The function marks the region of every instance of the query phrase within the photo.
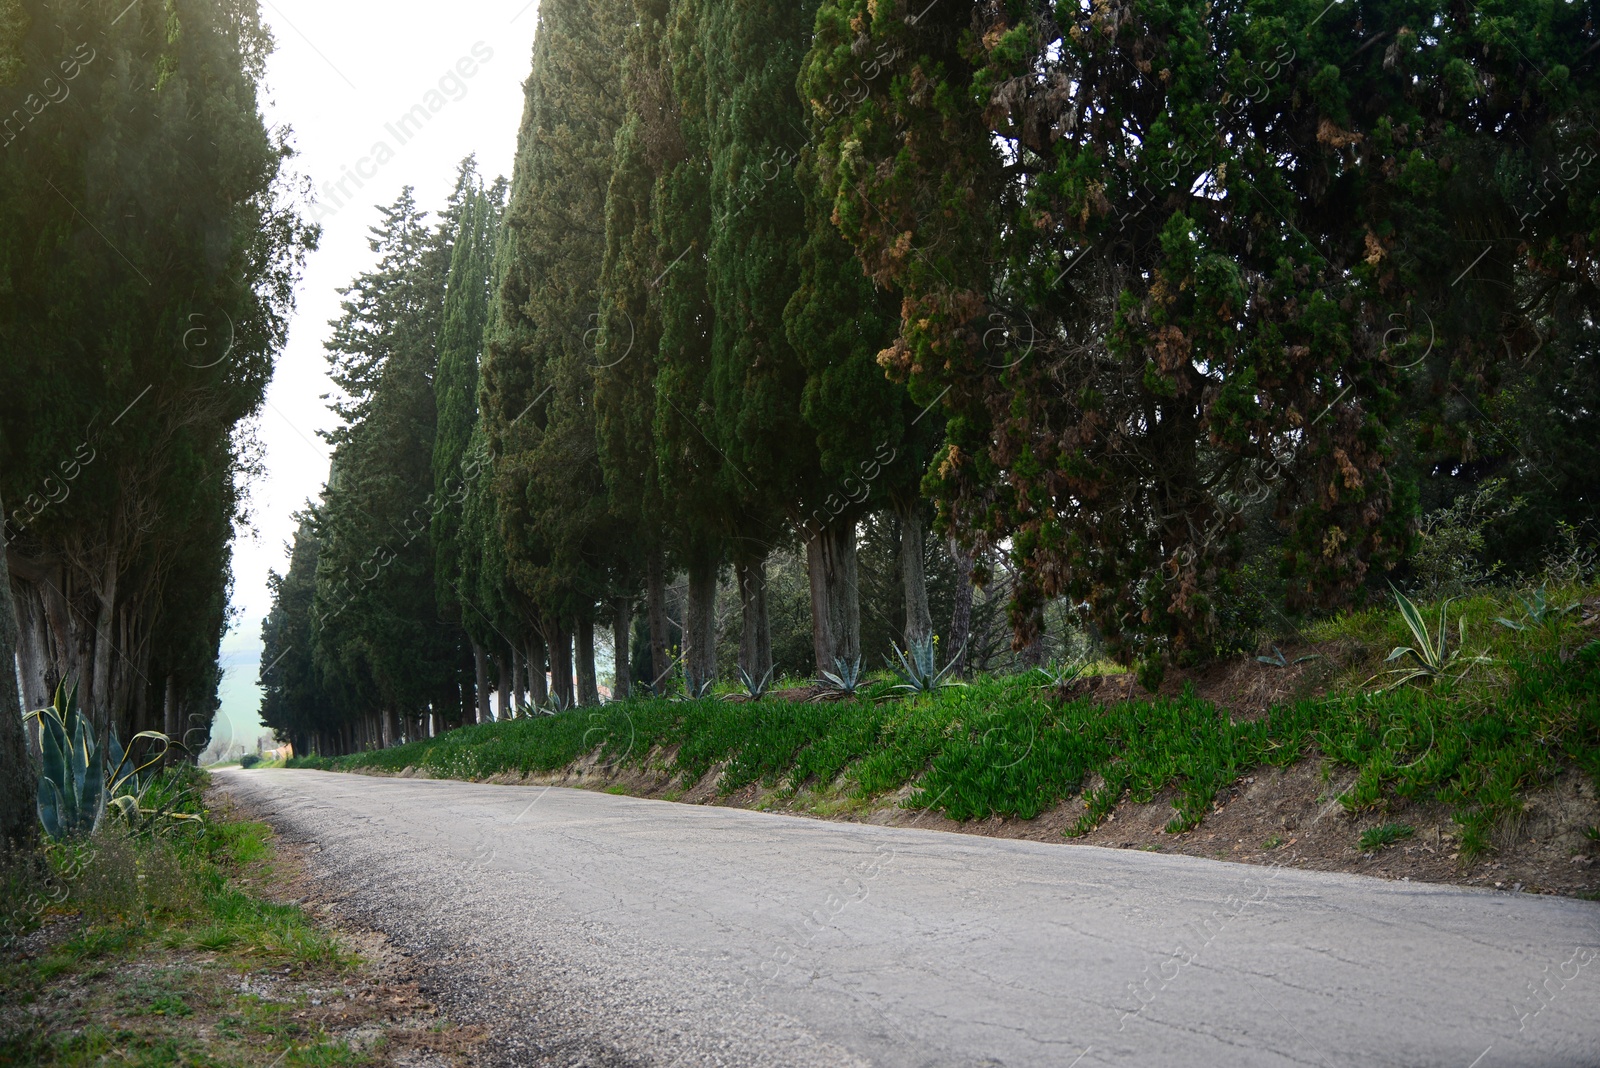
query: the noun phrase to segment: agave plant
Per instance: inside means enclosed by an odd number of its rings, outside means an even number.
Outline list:
[[[1287,659],[1285,655],[1275,643],[1272,647],[1274,656],[1258,655],[1256,659],[1263,664],[1282,669],[1321,658],[1321,654],[1310,654],[1298,657],[1291,661]]]
[[[750,700],[759,700],[768,692],[773,675],[774,667],[769,667],[764,675],[759,680],[754,677],[741,666],[739,672],[741,681]]]
[[[574,703],[558,691],[552,689],[549,693],[546,700],[543,704],[534,706],[535,714],[546,715],[555,715],[569,711],[574,707]]]
[[[1418,607],[1403,594],[1395,590],[1398,606],[1416,645],[1396,647],[1385,660],[1390,663],[1410,657],[1410,662],[1390,671],[1389,675],[1398,676],[1389,686],[1393,688],[1414,680],[1430,683],[1440,678],[1462,676],[1470,666],[1490,662],[1487,656],[1465,656],[1461,650],[1466,641],[1465,620],[1458,620],[1458,641],[1451,647],[1447,618],[1449,600],[1441,605],[1436,635],[1424,620]]]
[[[1525,609],[1525,619],[1520,622],[1501,617],[1497,618],[1496,622],[1510,629],[1518,631],[1525,631],[1536,628],[1555,628],[1571,613],[1579,607],[1578,602],[1559,608],[1548,601],[1545,587],[1541,585],[1530,598],[1517,594],[1518,599]]]
[[[92,725],[78,707],[77,686],[62,682],[56,689],[52,705],[27,714],[40,722],[42,759],[37,802],[39,815],[47,836],[56,841],[89,835],[98,829],[108,809],[131,821],[156,812],[140,805],[161,761],[172,742],[161,732],[143,731],[134,736],[133,743],[145,738],[158,744],[145,762],[135,763],[131,749],[125,751],[113,729],[104,752],[96,740]]]
[[[1036,667],[1033,670],[1043,677],[1042,688],[1053,690],[1062,690],[1078,679],[1083,673],[1086,667],[1082,662],[1075,662]]]
[[[931,692],[947,686],[963,684],[947,680],[958,661],[954,658],[941,669],[936,669],[934,637],[930,636],[911,639],[907,651],[892,645],[898,664],[885,658],[890,667],[901,677],[902,682],[893,689],[916,693]]]
[[[820,671],[819,683],[836,692],[847,695],[856,693],[862,683],[861,662],[860,656],[848,661],[843,656],[834,658],[834,671]]]
[[[710,696],[714,685],[714,678],[708,677],[703,680],[695,678],[691,675],[685,673],[684,682],[684,693],[680,699],[685,700],[699,700]]]

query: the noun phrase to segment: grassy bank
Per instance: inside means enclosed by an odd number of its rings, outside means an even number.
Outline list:
[[[1082,797],[1082,811],[1066,834],[1085,835],[1121,806],[1171,797],[1170,834],[1198,827],[1221,792],[1259,768],[1290,765],[1314,753],[1355,779],[1337,798],[1350,814],[1381,814],[1420,802],[1445,805],[1460,828],[1460,856],[1468,862],[1491,848],[1493,827],[1517,815],[1527,794],[1574,767],[1600,785],[1600,644],[1579,609],[1530,625],[1525,607],[1512,597],[1485,595],[1449,605],[1448,641],[1457,642],[1457,620],[1466,619],[1466,655],[1442,678],[1389,687],[1385,657],[1396,646],[1417,644],[1398,612],[1375,610],[1324,624],[1288,653],[1283,666],[1255,661],[1240,667],[1265,673],[1288,671],[1289,657],[1307,655],[1298,694],[1256,714],[1240,714],[1200,696],[1192,681],[1172,680],[1169,693],[1108,701],[1098,692],[1059,691],[1035,677],[991,678],[901,700],[881,681],[853,700],[825,703],[634,700],[552,716],[470,727],[425,741],[331,760],[301,759],[295,766],[398,771],[413,767],[434,776],[468,779],[555,772],[593,756],[612,768],[658,769],[690,788],[716,771],[716,790],[725,797],[754,784],[790,797],[802,791],[862,807],[909,787],[902,804],[965,821],[997,816],[1031,819],[1066,800]],[[1576,604],[1595,591],[1574,589],[1550,596],[1557,605]],[[1439,626],[1439,605],[1424,610],[1432,631]],[[1523,625],[1521,630],[1494,622],[1498,616]]]
[[[253,888],[282,881],[268,825],[212,816],[200,823],[165,827],[160,834],[130,832],[118,823],[81,842],[50,846],[33,862],[5,872],[6,922],[0,932],[0,1064],[67,1066],[109,1063],[140,1065],[363,1065],[387,1063],[392,1024],[379,1010],[366,967],[339,938],[320,928],[298,906],[273,902]]]

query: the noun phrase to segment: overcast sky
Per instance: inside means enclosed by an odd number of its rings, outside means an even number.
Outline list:
[[[475,152],[485,179],[510,174],[537,16],[537,0],[454,0],[449,5],[413,0],[262,0],[262,13],[276,37],[277,49],[268,69],[266,122],[290,126],[299,155],[290,165],[319,188],[322,247],[310,256],[298,293],[298,305],[257,432],[265,448],[266,475],[250,486],[250,508],[255,535],[243,531],[235,544],[233,604],[238,616],[222,645],[222,720],[215,733],[252,741],[258,733],[260,626],[269,605],[268,571],[285,571],[295,524],[291,516],[319,493],[327,472],[328,450],[315,432],[332,424],[323,396],[330,391],[323,346],[340,305],[337,290],[372,263],[366,234],[379,217],[375,205],[392,203],[404,185],[415,186],[420,206],[436,212],[451,189],[458,160]],[[421,104],[430,117],[402,127],[399,120]]]

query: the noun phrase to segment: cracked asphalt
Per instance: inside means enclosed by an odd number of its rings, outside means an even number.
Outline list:
[[[454,1019],[490,1030],[483,1063],[512,1065],[945,1066],[1375,1066],[1465,1068],[1600,1066],[1600,903],[1217,862],[1187,857],[824,821],[553,788],[385,778],[304,771],[225,769],[213,780],[314,853],[313,872],[347,918],[382,931],[426,971],[423,988]]]

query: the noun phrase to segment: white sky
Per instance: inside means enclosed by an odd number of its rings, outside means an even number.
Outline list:
[[[266,575],[287,569],[294,512],[319,493],[326,475],[328,452],[315,432],[333,423],[322,397],[331,390],[322,345],[339,310],[338,289],[371,264],[366,230],[379,219],[375,205],[391,203],[405,184],[416,187],[419,206],[436,212],[451,189],[458,160],[475,151],[484,179],[510,174],[537,16],[537,0],[454,0],[448,5],[410,0],[262,0],[262,13],[276,37],[277,50],[269,66],[265,111],[268,123],[290,125],[299,154],[290,167],[317,184],[329,209],[344,199],[327,188],[343,178],[354,199],[318,218],[324,228],[320,249],[310,256],[298,292],[298,305],[257,432],[265,448],[266,475],[251,486],[250,505],[256,537],[243,532],[235,544],[233,606],[240,616],[222,643],[222,712],[215,733],[253,742],[258,733],[260,626],[270,603]],[[421,132],[402,142],[386,128],[417,105],[440,104]],[[381,165],[363,161],[383,141],[394,154]],[[367,177],[359,191],[345,173],[359,168]],[[455,70],[463,58],[476,70],[469,78]],[[481,62],[485,45],[493,56]]]

